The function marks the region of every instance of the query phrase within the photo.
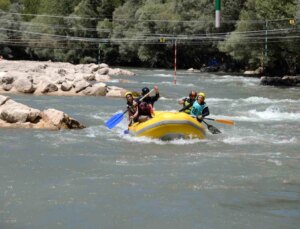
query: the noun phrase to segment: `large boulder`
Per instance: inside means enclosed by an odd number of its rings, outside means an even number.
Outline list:
[[[3,84],[12,84],[14,80],[14,77],[10,75],[5,72],[0,72],[0,85]]]
[[[108,67],[106,68],[102,68],[97,71],[98,74],[101,75],[105,75],[109,73],[109,68]]]
[[[62,83],[61,86],[61,90],[64,91],[70,91],[72,89],[73,85],[72,83],[67,81],[67,82]]]
[[[53,92],[58,91],[58,87],[53,83],[49,81],[46,80],[46,81],[41,82],[37,87],[35,93],[37,94],[42,93],[42,94],[46,93],[50,93]]]
[[[111,77],[108,75],[102,75],[97,72],[95,75],[95,81],[100,82],[106,82],[111,81]]]
[[[120,75],[133,76],[136,74],[132,72],[131,71],[118,68],[114,69],[111,69],[110,67],[108,74],[111,75]]]
[[[0,108],[0,118],[5,121],[9,123],[14,123],[18,122],[22,123],[27,122],[31,122],[33,123],[39,120],[41,116],[40,115],[40,111],[36,109],[32,108],[29,107],[20,103],[18,103],[12,100],[7,100]]]
[[[94,96],[105,96],[107,92],[107,89],[105,84],[103,83],[97,83],[93,85],[91,86],[93,87],[88,87],[84,90],[81,92],[85,95]]]
[[[54,109],[48,109],[42,112],[44,113],[42,114],[43,118],[44,121],[49,123],[50,122],[55,128],[60,129],[80,129],[85,127],[85,126],[81,124],[76,120],[72,118],[68,115],[61,111]]]
[[[300,76],[287,76],[280,78],[282,77],[269,77],[263,76],[262,78],[261,76],[260,84],[262,85],[279,86],[295,86],[300,83]]]
[[[126,92],[127,92],[127,90],[119,87],[114,86],[111,86],[107,87],[108,91],[106,95],[106,96],[111,97],[124,97]]]
[[[99,66],[100,70],[102,68],[109,68],[109,65],[105,64],[106,63],[103,63],[99,64]]]
[[[49,109],[43,112],[37,109],[32,108],[20,103],[15,102],[8,97],[0,95],[0,128],[25,128],[48,129],[56,130],[63,129],[80,129],[86,127],[79,122],[63,112],[53,109]]]
[[[13,84],[13,85],[18,92],[25,93],[32,93],[36,90],[35,89],[33,85],[32,80],[31,80],[27,78],[18,78]]]
[[[92,86],[91,85],[90,83],[85,80],[81,80],[79,81],[74,84],[75,92],[78,93],[82,91],[88,87]]]
[[[0,95],[0,106],[4,104],[5,102],[6,104],[6,100],[7,102],[10,98],[6,96]]]

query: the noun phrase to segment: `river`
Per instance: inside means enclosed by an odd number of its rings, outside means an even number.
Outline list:
[[[177,71],[177,84],[173,85],[173,72],[167,70],[129,69],[137,73],[137,77],[126,77],[130,82],[121,83],[117,80],[107,84],[119,86],[135,91],[140,91],[142,87],[158,85],[162,97],[155,105],[155,110],[177,110],[181,108],[176,101],[180,98],[187,95],[191,89],[205,91],[212,118],[230,119],[236,122],[235,127],[209,121],[223,133],[214,136],[208,132],[206,140],[187,140],[163,141],[132,137],[123,134],[127,124],[126,118],[116,127],[109,131],[103,123],[117,112],[125,109],[125,99],[98,97],[69,97],[9,95],[12,99],[41,110],[54,108],[65,112],[87,126],[84,130],[59,131],[0,129],[0,228],[32,229],[51,228],[103,228],[122,229],[149,228],[180,229],[184,228],[211,229],[237,229],[244,228],[283,229],[298,229],[300,224],[300,88],[282,88],[259,86],[259,79],[226,75],[222,76],[206,73],[188,73],[184,71]]]

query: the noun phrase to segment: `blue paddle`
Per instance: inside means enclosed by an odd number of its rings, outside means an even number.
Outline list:
[[[106,127],[110,129],[114,128],[117,124],[121,122],[124,116],[124,114],[128,111],[127,108],[124,112],[120,112],[116,114],[108,120],[105,123]],[[139,100],[140,101],[141,101],[153,91],[155,89],[153,89],[150,91]]]
[[[128,110],[123,111],[125,112],[120,112],[116,114],[108,120],[105,122],[106,128],[107,126],[110,130],[111,129],[117,125],[117,124],[121,122],[124,116],[124,115]]]

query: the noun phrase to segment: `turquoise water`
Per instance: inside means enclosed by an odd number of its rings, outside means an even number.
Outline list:
[[[115,85],[139,92],[143,86],[159,86],[162,98],[154,105],[157,110],[180,110],[177,100],[186,95],[191,89],[206,91],[211,117],[235,120],[236,126],[230,126],[209,122],[222,131],[220,135],[207,134],[207,140],[179,140],[168,142],[143,138],[135,138],[123,134],[127,124],[126,119],[111,131],[106,129],[104,122],[117,112],[125,109],[125,100],[120,98],[91,97],[11,96],[14,100],[42,110],[49,108],[62,110],[86,125],[86,130],[57,131],[0,129],[0,228],[137,228],[198,228],[202,229],[275,228],[299,228],[300,218],[300,88],[280,88],[259,86],[259,79],[226,75],[220,76],[209,74],[189,74],[182,71],[177,73],[177,86],[173,85],[173,72],[164,70],[130,69],[137,73],[137,77],[125,77],[130,81],[126,84],[118,82],[117,78],[107,85]]]

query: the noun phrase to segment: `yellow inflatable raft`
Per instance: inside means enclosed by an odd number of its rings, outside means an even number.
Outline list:
[[[193,138],[197,138],[201,139],[205,138],[205,129],[201,123],[200,123],[194,118],[187,114],[183,112],[173,112],[155,111],[153,118],[145,122],[139,123],[135,123],[129,127],[129,133],[135,136],[145,136],[151,138],[156,138],[164,140],[171,140],[181,138],[188,139]]]

